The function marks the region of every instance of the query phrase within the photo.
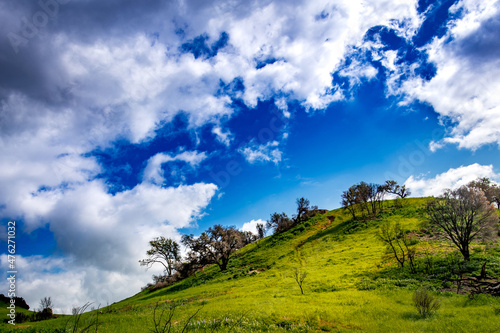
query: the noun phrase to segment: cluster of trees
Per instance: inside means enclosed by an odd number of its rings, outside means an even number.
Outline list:
[[[263,237],[265,232],[258,230],[258,236],[248,231],[240,231],[233,227],[225,227],[221,225],[214,225],[197,237],[193,235],[183,235],[181,243],[187,248],[188,252],[185,258],[180,255],[180,244],[171,239],[161,236],[150,241],[150,248],[147,252],[147,258],[139,261],[142,266],[150,267],[158,263],[164,267],[164,275],[156,276],[153,277],[155,283],[171,283],[187,277],[207,265],[214,264],[218,265],[221,271],[225,271],[229,262],[229,258],[234,252],[242,247]]]
[[[276,234],[285,231],[297,224],[306,220],[318,211],[317,206],[310,206],[309,200],[302,197],[296,200],[297,206],[296,214],[290,218],[284,213],[273,213],[266,224],[257,224],[257,235],[247,231],[241,231],[232,226],[228,227],[217,225],[209,228],[198,236],[190,235],[183,235],[181,241],[188,251],[184,259],[180,253],[180,244],[171,239],[161,236],[150,241],[150,249],[146,252],[147,258],[140,260],[140,265],[149,268],[155,264],[161,264],[164,268],[164,274],[159,276],[153,276],[154,284],[163,283],[167,285],[189,276],[208,265],[217,264],[222,272],[227,269],[230,258],[233,253],[244,246],[265,237],[267,229],[272,229]]]
[[[341,204],[344,209],[348,210],[355,220],[357,217],[356,213],[360,211],[363,216],[374,216],[382,209],[384,197],[388,194],[393,194],[402,199],[411,194],[405,185],[399,186],[395,180],[387,180],[383,185],[363,182],[351,186],[348,190],[344,191],[341,196]]]
[[[209,228],[199,236],[183,235],[181,242],[188,251],[186,258],[181,258],[179,244],[171,239],[159,237],[150,241],[151,248],[147,252],[148,258],[139,261],[141,265],[149,267],[157,263],[164,265],[165,275],[154,277],[155,282],[174,282],[191,275],[207,265],[217,264],[222,272],[227,269],[231,255],[240,248],[265,236],[266,230],[271,230],[275,233],[284,232],[318,213],[324,213],[315,206],[310,206],[309,200],[303,197],[296,200],[297,208],[295,213],[290,219],[286,213],[274,212],[265,224],[257,224],[257,235],[240,231],[235,228],[218,225]],[[494,236],[498,228],[498,216],[496,210],[500,205],[500,187],[486,178],[480,178],[455,190],[446,190],[443,195],[432,200],[425,206],[430,226],[437,230],[438,234],[451,241],[458,249],[465,260],[469,260],[470,256],[469,246],[473,240],[486,240],[489,236]],[[383,209],[383,200],[389,193],[401,200],[411,194],[407,187],[389,179],[383,185],[363,182],[354,185],[342,193],[342,207],[349,211],[353,219],[360,217],[375,216]],[[383,224],[378,233],[379,239],[385,243],[389,252],[402,268],[408,263],[411,271],[415,272],[415,263],[416,253],[413,246],[415,242],[401,224]],[[299,286],[301,280],[297,274]]]
[[[30,307],[29,306],[26,302],[24,298],[22,297],[14,296],[16,297],[13,297],[16,307],[25,308],[23,309],[29,310]],[[11,303],[11,298],[4,295],[5,294],[0,294],[0,302],[9,303],[7,304]]]
[[[31,313],[27,313],[21,312],[16,313],[15,320],[16,323],[31,322],[46,320],[51,319],[56,317],[53,313],[53,305],[51,297],[45,297],[40,300],[40,308]],[[22,297],[15,297],[16,306],[23,308],[28,310],[30,307]],[[10,298],[5,297],[3,294],[0,294],[0,301],[6,302],[10,302]],[[4,322],[8,322],[8,319],[4,319]]]
[[[309,218],[313,216],[317,213],[323,213],[327,210],[319,210],[317,206],[311,206],[309,200],[303,197],[296,199],[297,208],[296,209],[296,213],[290,219],[285,212],[280,213],[276,212],[272,214],[266,224],[266,229],[272,229],[275,234],[283,232],[291,228],[296,225],[305,221]]]
[[[487,178],[480,178],[454,190],[446,189],[442,195],[429,201],[425,209],[429,225],[440,237],[449,241],[458,249],[465,261],[470,261],[470,243],[479,240],[484,241],[493,240],[498,232],[498,212],[500,197],[500,187],[492,182]],[[402,268],[408,263],[411,271],[415,273],[415,262],[416,252],[413,246],[418,240],[410,237],[408,231],[403,229],[399,223],[392,224],[386,223],[379,228],[378,238],[386,244],[387,250]]]

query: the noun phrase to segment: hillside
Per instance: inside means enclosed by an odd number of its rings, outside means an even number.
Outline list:
[[[472,298],[467,295],[457,295],[451,282],[453,267],[457,262],[454,249],[450,244],[435,239],[431,233],[419,232],[426,225],[422,209],[428,198],[405,199],[402,207],[396,207],[393,202],[385,202],[386,209],[374,219],[363,222],[352,221],[348,213],[339,209],[316,216],[284,233],[268,237],[246,246],[234,255],[226,272],[220,272],[217,266],[208,267],[189,278],[169,287],[151,292],[147,290],[105,308],[84,314],[80,319],[80,329],[98,318],[98,332],[146,332],[154,328],[153,319],[155,305],[158,301],[157,320],[165,304],[177,305],[172,321],[180,328],[193,315],[189,328],[196,332],[226,331],[237,332],[276,332],[289,330],[301,332],[328,331],[411,332],[500,332],[500,299],[482,294]],[[419,242],[414,244],[417,254],[417,274],[399,268],[377,236],[380,225],[399,221]],[[474,244],[473,257],[467,269],[470,275],[479,274],[482,262],[488,261],[488,275],[498,279],[500,275],[500,243],[492,245]],[[432,316],[425,318],[419,316],[412,302],[413,291],[421,286],[429,286],[441,303],[440,309]],[[47,321],[18,325],[18,332],[51,332],[57,329],[62,332],[74,327],[75,317],[68,316]],[[303,284],[304,292],[303,296],[294,277],[294,270],[307,273]],[[9,331],[11,325],[1,324],[0,331]]]

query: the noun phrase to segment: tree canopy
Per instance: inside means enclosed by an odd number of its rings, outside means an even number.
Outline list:
[[[180,251],[179,244],[171,239],[161,236],[150,241],[151,248],[147,251],[148,258],[139,261],[141,266],[145,266],[150,267],[156,263],[163,265],[168,276],[171,276],[175,266],[176,262],[180,260]]]

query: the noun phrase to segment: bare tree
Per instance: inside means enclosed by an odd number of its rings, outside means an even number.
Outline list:
[[[292,269],[293,276],[300,289],[302,295],[304,294],[303,285],[305,280],[307,276],[306,265],[305,261],[301,254],[299,249],[296,249],[295,254],[295,260],[297,261],[298,265]]]
[[[500,208],[500,187],[496,184],[492,182],[488,177],[482,177],[484,178],[479,178],[469,183],[467,186],[475,188],[483,191],[487,199],[490,203],[494,203],[497,205],[497,209]]]
[[[52,297],[44,297],[44,298],[40,300],[40,311],[44,311],[44,310],[48,309],[52,310],[53,304],[51,298]]]
[[[459,250],[467,262],[470,259],[469,246],[472,241],[481,237],[486,238],[493,235],[498,226],[498,216],[494,207],[487,199],[483,191],[475,187],[469,186],[463,186],[455,190],[446,190],[444,195],[428,203],[426,209],[430,223],[441,230],[444,234]]]
[[[178,243],[168,238],[161,236],[150,241],[151,248],[147,251],[148,258],[139,261],[141,266],[147,266],[149,269],[153,264],[157,263],[162,264],[168,276],[171,276],[174,269],[175,264],[180,260],[180,249]]]
[[[410,266],[410,270],[415,273],[414,257],[415,259],[415,250],[410,247],[411,241],[401,226],[399,222],[394,224],[390,223],[386,223],[381,226],[377,234],[378,238],[386,244],[388,252],[391,253],[401,267],[402,269],[407,259]]]
[[[302,296],[304,293],[303,288],[303,284],[306,277],[307,277],[307,273],[304,269],[304,267],[294,267],[293,270],[293,274],[294,278],[298,285],[300,289]]]
[[[41,320],[46,320],[52,318],[53,314],[53,304],[51,298],[52,297],[44,297],[44,298],[40,300],[40,309],[38,313],[35,315]]]

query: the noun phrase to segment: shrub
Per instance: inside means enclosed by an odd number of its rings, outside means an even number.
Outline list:
[[[413,302],[419,313],[422,317],[426,317],[432,314],[437,311],[440,307],[440,303],[429,291],[427,287],[421,287],[414,292],[413,297]]]

